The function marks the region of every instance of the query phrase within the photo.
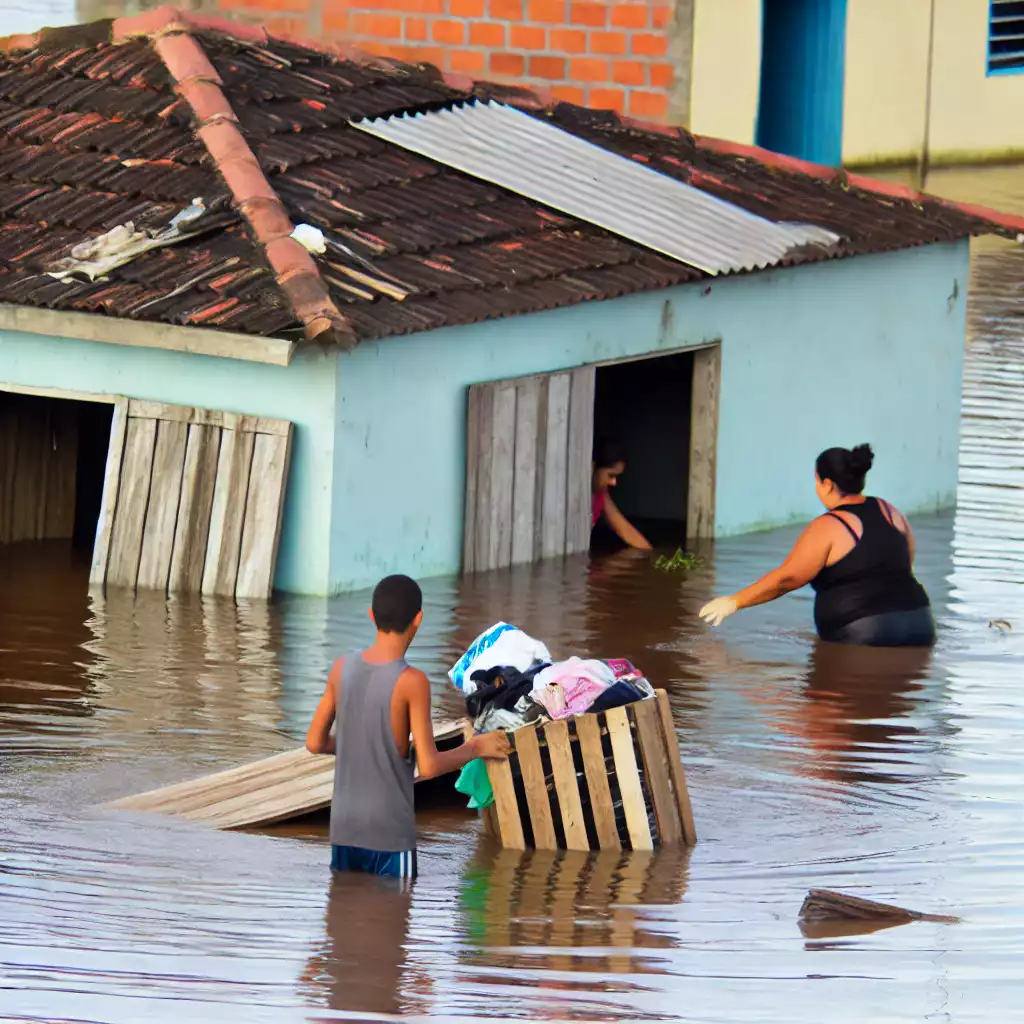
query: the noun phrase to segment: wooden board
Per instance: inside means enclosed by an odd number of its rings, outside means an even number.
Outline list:
[[[135,587],[137,582],[152,473],[156,434],[156,420],[129,419],[124,447],[124,457],[121,469],[121,479],[111,537],[109,562],[106,575],[106,581],[109,585]]]
[[[235,593],[236,597],[257,598],[269,598],[275,569],[290,456],[291,434],[261,434],[255,434],[252,463],[249,499],[246,504]]]
[[[156,421],[156,434],[149,502],[144,524],[141,556],[137,580],[138,587],[166,590],[169,578],[180,498],[185,457],[188,427],[186,423],[173,421]]]
[[[169,592],[197,592],[201,589],[209,532],[221,437],[221,428],[199,425],[189,427],[180,499],[168,585]]]
[[[689,473],[686,531],[688,540],[713,539],[715,527],[715,503],[721,346],[716,345],[695,351],[693,365]]]
[[[605,763],[599,715],[584,715],[578,717],[575,723],[581,749],[590,799],[590,806],[599,845],[602,850],[621,850],[621,845],[615,821],[612,798]]]
[[[516,409],[511,558],[512,564],[530,563],[534,560],[538,448],[538,422],[541,387],[539,379],[532,378],[516,386]]]
[[[596,372],[594,366],[587,366],[572,372],[568,432],[566,537],[565,554],[581,553],[589,550],[591,531],[591,501],[595,392]]]
[[[487,761],[486,765],[494,796],[494,807],[501,844],[506,848],[523,850],[526,846],[518,803],[516,796],[511,767],[508,761]]]
[[[517,731],[516,746],[526,799],[529,811],[535,846],[540,849],[555,849],[557,845],[543,765],[541,758],[538,734],[536,729],[525,729]]]
[[[206,776],[120,799],[109,806],[121,810],[173,814],[220,829],[259,827],[329,808],[333,791],[334,757],[327,755],[314,755],[300,748]],[[449,749],[462,743],[464,736],[464,722],[435,722],[434,737],[439,748]]]
[[[467,417],[465,513],[463,547],[463,567],[466,572],[486,571],[586,550],[589,545],[595,369],[586,366],[574,371],[472,385],[469,390]]]
[[[567,850],[589,850],[590,846],[586,830],[576,773],[574,765],[567,721],[553,721],[543,727],[552,767]]]
[[[126,399],[116,405],[90,582],[94,584],[265,599],[271,595],[290,460],[292,425],[286,421]]]
[[[677,845],[682,839],[679,809],[675,800],[666,759],[665,741],[656,701],[641,701],[629,707],[636,724],[637,736],[643,760],[645,780],[657,821],[660,842],[664,845]]]
[[[541,538],[541,558],[564,556],[566,541],[567,476],[568,464],[568,427],[570,392],[570,378],[568,374],[558,374],[551,378],[548,385],[546,440],[542,500],[543,516],[540,524]]]
[[[630,724],[625,707],[618,707],[606,712],[605,717],[612,746],[616,777],[621,796],[632,850],[653,850],[653,842],[648,821],[647,812],[634,749]]]
[[[668,759],[668,765],[680,818],[683,838],[687,845],[692,846],[698,842],[685,772],[679,752],[678,740],[673,722],[667,693],[663,690],[656,690],[656,696],[660,720]]]
[[[90,585],[103,585],[107,580],[112,532],[119,494],[128,418],[127,414],[128,404],[127,399],[121,399],[114,406],[100,511],[98,519],[90,575]]]

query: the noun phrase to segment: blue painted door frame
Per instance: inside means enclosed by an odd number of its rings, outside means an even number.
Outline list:
[[[843,112],[847,0],[763,0],[761,84],[757,128],[757,144],[766,148],[822,164],[838,166],[842,158]]]

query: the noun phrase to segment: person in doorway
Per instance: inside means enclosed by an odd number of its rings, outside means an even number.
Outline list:
[[[913,573],[914,536],[904,515],[883,499],[864,496],[865,478],[873,463],[873,450],[866,443],[851,450],[833,447],[819,454],[815,469],[816,495],[828,511],[808,526],[783,564],[736,594],[711,600],[698,614],[713,627],[738,610],[769,602],[810,583],[816,592],[814,615],[818,634],[825,641],[876,646],[931,646],[935,641],[935,628],[928,595]]]
[[[311,753],[336,755],[335,774],[330,822],[331,868],[412,879],[417,873],[413,790],[414,770],[410,734],[421,779],[449,773],[476,758],[503,759],[510,747],[503,731],[475,736],[451,751],[437,751],[432,731],[430,683],[424,673],[407,665],[405,655],[422,622],[422,593],[416,582],[404,575],[385,577],[374,590],[370,615],[377,629],[376,641],[366,650],[347,655],[335,662],[306,736],[306,747]]]
[[[626,463],[623,451],[614,441],[600,441],[595,450],[592,472],[592,529],[603,519],[619,538],[632,549],[651,550],[652,546],[641,532],[629,522],[612,499],[610,490],[617,486],[618,478],[625,472]]]

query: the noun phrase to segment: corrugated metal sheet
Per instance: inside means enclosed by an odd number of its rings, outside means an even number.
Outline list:
[[[491,101],[424,113],[358,121],[353,126],[387,141],[601,227],[710,274],[758,269],[777,264],[795,249],[809,245],[832,246],[840,240],[835,233],[810,225],[775,223],[609,151],[514,108]]]

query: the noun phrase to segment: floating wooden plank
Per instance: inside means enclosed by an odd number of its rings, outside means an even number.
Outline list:
[[[222,435],[202,586],[202,594],[229,596],[234,594],[237,581],[242,537],[255,437],[252,433],[241,433],[226,429]]]
[[[517,732],[516,747],[535,845],[539,849],[555,849],[557,844],[543,765],[541,758],[537,729],[524,729]]]
[[[618,850],[622,848],[616,825],[602,742],[600,720],[598,715],[582,715],[577,718],[575,723],[582,754],[590,800],[590,807],[600,850]]]
[[[593,438],[596,371],[592,365],[572,371],[568,429],[566,538],[565,554],[579,553],[589,550],[591,531],[591,514]]]
[[[106,583],[135,588],[137,581],[152,473],[156,434],[156,421],[129,418],[125,442],[125,451],[111,538],[109,563],[106,575]]]
[[[100,512],[98,517],[89,584],[101,586],[107,581],[111,540],[120,486],[127,425],[127,399],[120,399],[114,404]]]
[[[678,740],[672,718],[667,692],[663,690],[656,690],[656,696],[674,794],[678,808],[684,841],[691,847],[697,843],[697,836],[685,772],[679,752]]]
[[[543,727],[550,757],[566,846],[568,850],[590,850],[590,845],[586,830],[567,722],[554,720]]]
[[[543,488],[543,515],[541,525],[541,556],[545,558],[564,555],[566,547],[566,535],[568,428],[571,377],[566,373],[551,376],[548,386],[545,457]]]
[[[665,743],[656,701],[641,701],[629,707],[630,712],[636,722],[637,736],[644,764],[644,775],[655,813],[661,843],[665,845],[677,845],[682,839],[679,810],[675,800],[665,756]]]
[[[525,849],[526,847],[518,803],[516,796],[510,761],[486,761],[487,769],[494,796],[494,806],[501,843],[505,847],[511,849]]]
[[[538,378],[532,378],[516,386],[516,410],[512,525],[512,539],[511,562],[515,564],[530,563],[534,557],[535,515],[537,475],[538,421],[541,387]]]
[[[235,591],[236,597],[255,598],[268,598],[271,593],[279,541],[290,457],[290,432],[284,435],[255,434],[248,499],[246,503],[237,580]]]
[[[120,799],[109,805],[115,809],[173,814],[220,829],[259,827],[329,808],[333,792],[334,758],[329,755],[314,755],[300,748],[207,776]],[[434,725],[434,741],[442,750],[460,745],[464,738],[463,722],[439,722]]]
[[[632,850],[653,850],[653,841],[648,820],[646,805],[637,765],[629,719],[624,706],[606,711],[605,716],[612,747],[616,776],[621,796]]]
[[[188,427],[186,423],[174,421],[158,421],[149,502],[143,530],[142,548],[137,583],[139,587],[166,590],[170,573],[185,458]]]
[[[197,592],[201,589],[218,464],[221,428],[193,424],[188,429],[185,462],[168,585],[170,592]]]
[[[799,917],[804,921],[821,921],[838,919],[859,920],[887,920],[899,923],[914,921],[927,921],[943,923],[958,923],[959,919],[951,916],[922,913],[886,903],[882,903],[829,890],[811,888],[802,905]]]

